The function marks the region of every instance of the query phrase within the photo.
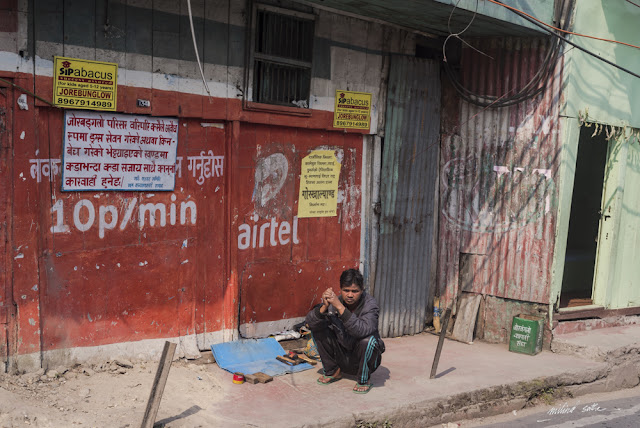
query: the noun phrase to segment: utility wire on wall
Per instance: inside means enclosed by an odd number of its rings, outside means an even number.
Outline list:
[[[562,36],[547,28],[547,27],[524,15],[522,15],[517,12],[513,11],[515,13],[546,31],[558,39],[590,55],[597,59],[602,61],[610,65],[635,77],[640,78],[640,74],[636,73],[602,57],[587,49],[582,47]],[[615,42],[625,45],[633,47],[638,47],[636,46],[621,42]],[[610,41],[612,40],[595,38],[599,40]],[[569,33],[581,36],[585,36],[580,34],[574,33]]]
[[[598,37],[574,32],[564,29],[555,27],[544,22],[516,8],[507,5],[495,0],[487,0],[490,2],[508,9],[531,22],[534,21],[544,26],[562,33],[602,41],[618,44],[638,49],[640,49],[640,46],[620,41]]]
[[[626,2],[631,4],[635,6],[640,8],[640,4],[635,3],[629,0],[625,0]]]
[[[195,53],[197,61],[202,78],[203,83],[207,93],[211,98],[211,94],[206,81],[204,74],[202,65],[199,56],[198,48],[197,46],[194,28],[193,21],[191,6],[190,0],[187,0],[189,20],[194,48]]]
[[[476,2],[476,10],[471,21],[461,32],[453,33],[449,27],[450,34],[445,41],[443,45],[444,65],[444,69],[453,85],[462,98],[468,102],[486,108],[496,108],[514,105],[536,96],[545,90],[546,84],[554,70],[560,51],[560,44],[559,40],[550,40],[547,52],[540,66],[534,76],[521,89],[513,88],[509,89],[504,93],[498,96],[480,94],[468,89],[460,80],[458,72],[454,70],[447,60],[446,53],[446,42],[453,36],[469,47],[470,44],[461,39],[460,35],[468,29],[475,18],[479,4],[478,0]],[[492,59],[491,57],[475,48],[473,49]],[[456,4],[450,15],[452,15],[458,5]]]
[[[559,9],[562,16],[556,16],[556,22],[561,23],[558,28],[547,24],[520,10],[495,0],[487,0],[493,3],[502,6],[548,33],[552,38],[546,55],[541,65],[535,75],[527,84],[512,95],[506,96],[517,89],[513,87],[500,96],[495,96],[480,94],[470,90],[463,85],[457,73],[447,61],[446,52],[446,42],[454,36],[467,46],[471,46],[459,37],[470,27],[476,16],[478,7],[478,1],[476,1],[476,10],[471,21],[461,32],[453,33],[449,27],[450,34],[443,44],[444,68],[454,87],[463,99],[470,103],[487,108],[497,108],[513,105],[534,97],[544,91],[547,82],[555,69],[555,65],[559,57],[563,42],[572,46],[632,76],[640,78],[640,75],[613,62],[589,50],[578,45],[558,33],[564,33],[623,45],[634,48],[640,48],[640,46],[618,41],[591,36],[573,32],[567,30],[570,20],[568,15],[573,8],[574,0],[563,0]],[[451,13],[451,16],[457,7],[457,2]],[[473,47],[475,51],[480,51]]]

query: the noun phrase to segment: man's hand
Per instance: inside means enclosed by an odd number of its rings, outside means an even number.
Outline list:
[[[327,312],[328,308],[330,304],[329,300],[329,296],[334,292],[330,289],[328,289],[323,292],[321,299],[322,305],[319,310],[321,314]]]
[[[327,300],[324,297],[324,293],[323,296],[321,298],[321,302],[322,304],[320,308],[319,307],[319,312],[322,314],[326,312],[328,309],[329,304]]]
[[[346,308],[344,306],[338,298],[338,296],[334,293],[333,289],[329,288],[324,292],[322,296],[323,302],[327,302],[335,307],[341,316]]]

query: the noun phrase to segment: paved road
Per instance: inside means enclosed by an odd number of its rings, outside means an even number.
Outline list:
[[[640,396],[621,398],[605,401],[586,401],[582,399],[571,399],[567,401],[557,403],[546,411],[534,413],[525,417],[518,418],[514,416],[512,420],[492,423],[482,427],[501,428],[569,428],[587,427],[612,428],[640,428]]]

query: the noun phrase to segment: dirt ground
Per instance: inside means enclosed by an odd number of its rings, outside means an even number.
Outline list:
[[[142,420],[157,367],[157,362],[116,360],[90,365],[77,365],[73,367],[59,367],[52,370],[16,375],[0,373],[0,427],[6,428],[30,426],[39,427],[139,427]],[[202,418],[207,405],[222,396],[224,388],[213,374],[213,364],[205,357],[198,360],[179,360],[173,361],[156,421],[156,426],[191,427],[209,425]]]

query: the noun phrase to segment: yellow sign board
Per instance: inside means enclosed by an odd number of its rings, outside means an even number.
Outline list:
[[[54,56],[54,65],[53,102],[56,106],[83,109],[115,111],[117,100],[117,81],[118,67],[117,63],[111,63]]]
[[[355,92],[350,91],[336,90],[333,128],[370,129],[371,103],[371,93]]]
[[[333,150],[315,150],[302,160],[301,171],[300,188],[298,202],[298,218],[321,217],[327,217],[336,216],[337,207],[338,185],[341,165],[337,160]]]

